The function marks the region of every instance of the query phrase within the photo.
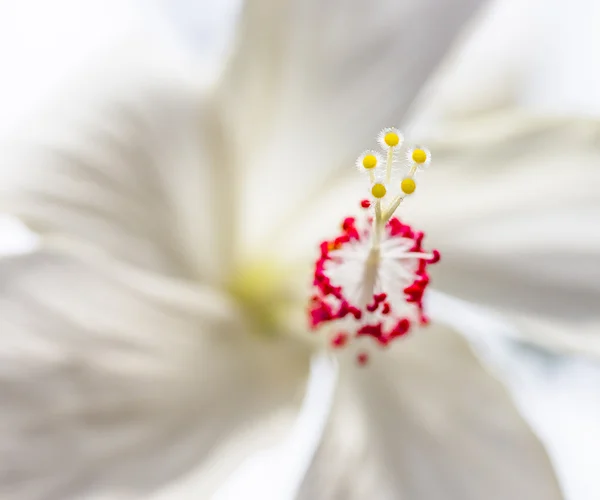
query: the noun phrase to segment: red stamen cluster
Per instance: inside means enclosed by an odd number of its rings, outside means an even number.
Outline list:
[[[334,335],[331,341],[332,348],[343,348],[353,339],[367,336],[373,339],[381,346],[387,346],[396,339],[404,336],[409,332],[414,321],[422,325],[429,322],[423,311],[423,296],[429,282],[426,265],[439,261],[440,255],[436,249],[432,252],[433,258],[419,260],[413,282],[403,289],[403,296],[406,303],[414,304],[415,310],[412,319],[395,314],[395,309],[400,309],[388,299],[389,293],[378,293],[373,295],[372,300],[362,309],[347,298],[341,286],[332,282],[327,272],[327,263],[334,258],[332,253],[354,242],[370,237],[370,231],[366,230],[361,232],[357,227],[355,218],[347,217],[341,225],[341,234],[332,240],[323,241],[320,245],[320,256],[316,262],[313,283],[315,289],[309,308],[309,319],[311,328],[316,329],[326,324],[332,324],[345,318],[348,327]],[[407,252],[425,253],[422,247],[424,233],[415,231],[395,217],[388,221],[385,230],[390,238],[398,237],[411,240],[415,243]],[[362,351],[357,358],[358,364],[366,364],[368,356]],[[367,199],[361,202],[361,208],[367,209],[371,206]]]

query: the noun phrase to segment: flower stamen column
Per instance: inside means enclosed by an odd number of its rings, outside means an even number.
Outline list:
[[[415,175],[430,163],[431,155],[425,148],[415,147],[408,150],[404,159],[398,154],[404,141],[398,129],[388,128],[379,133],[379,142],[385,152],[385,164],[381,152],[371,150],[365,151],[356,162],[357,168],[368,175],[370,186],[370,197],[359,202],[362,212],[361,217],[346,217],[341,225],[341,234],[320,244],[320,254],[315,264],[313,284],[314,288],[309,307],[309,320],[311,328],[325,330],[329,345],[335,349],[351,346],[365,346],[357,348],[356,359],[361,366],[369,360],[366,341],[378,347],[387,347],[393,340],[406,336],[414,324],[425,325],[428,321],[423,309],[423,295],[429,282],[427,266],[440,260],[440,253],[436,250],[427,253],[422,247],[424,233],[413,230],[394,215],[406,197],[414,193],[416,189]]]

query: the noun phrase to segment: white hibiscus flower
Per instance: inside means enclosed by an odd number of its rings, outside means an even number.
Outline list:
[[[204,498],[248,450],[289,423],[304,388],[311,354],[327,346],[321,334],[309,332],[305,308],[310,297],[311,265],[318,257],[318,246],[361,201],[353,161],[380,128],[398,122],[479,1],[289,1],[247,0],[235,54],[215,87],[200,86],[189,60],[158,32],[127,41],[75,82],[52,111],[30,123],[19,144],[6,147],[10,176],[4,179],[1,209],[18,217],[41,236],[38,250],[0,260],[0,388],[3,400],[0,421],[1,470],[0,497],[21,499],[89,497],[93,492],[144,497],[195,467],[203,479],[193,497]],[[464,339],[432,318],[432,324],[380,351],[372,341],[368,366],[358,367],[354,356],[339,351],[339,387],[324,438],[297,498],[555,499],[562,498],[544,449],[519,415],[503,387],[480,365]],[[582,273],[589,248],[575,245],[577,227],[552,225],[552,211],[591,203],[594,124],[562,120],[548,122],[509,116],[504,121],[474,125],[429,146],[435,159],[416,194],[396,212],[428,230],[427,240],[445,255],[431,281],[442,290],[508,310],[565,319],[593,313],[594,281]],[[565,185],[566,164],[588,183],[575,193]]]

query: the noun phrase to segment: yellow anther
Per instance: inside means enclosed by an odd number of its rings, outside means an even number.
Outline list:
[[[426,162],[428,158],[427,157],[427,153],[425,150],[421,149],[414,149],[412,153],[412,159],[415,163],[422,164]]]
[[[401,190],[406,194],[411,194],[415,191],[416,187],[416,183],[415,182],[412,178],[408,177],[402,180],[401,185]]]
[[[371,190],[372,195],[376,198],[379,199],[383,198],[386,194],[387,191],[385,186],[384,185],[380,183],[375,183],[377,184],[374,184]]]
[[[375,168],[377,165],[377,159],[374,155],[370,154],[366,154],[368,155],[365,155],[362,161],[362,164],[365,169],[370,169],[368,170]]]
[[[394,147],[398,145],[400,141],[400,139],[397,133],[395,132],[387,132],[384,137],[384,141],[386,145],[390,147]]]

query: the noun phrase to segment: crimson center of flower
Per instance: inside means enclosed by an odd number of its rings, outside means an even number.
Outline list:
[[[422,148],[414,148],[408,157],[412,162],[407,174],[400,183],[401,193],[391,199],[387,198],[389,185],[394,176],[397,159],[395,150],[401,143],[400,134],[394,129],[388,129],[381,134],[381,142],[389,148],[386,169],[377,169],[382,160],[372,151],[365,152],[358,162],[370,175],[372,200],[365,199],[361,203],[363,217],[346,217],[341,226],[341,233],[332,239],[321,242],[319,257],[316,262],[313,283],[314,289],[309,308],[309,322],[312,329],[328,326],[330,346],[334,348],[342,348],[363,339],[371,339],[377,346],[384,347],[407,334],[413,325],[425,325],[428,321],[423,309],[423,296],[429,283],[427,266],[441,259],[438,250],[428,252],[423,249],[424,232],[416,231],[393,215],[406,196],[415,192],[414,174],[431,156]],[[357,356],[358,364],[365,364],[368,359],[367,351],[359,350]]]

